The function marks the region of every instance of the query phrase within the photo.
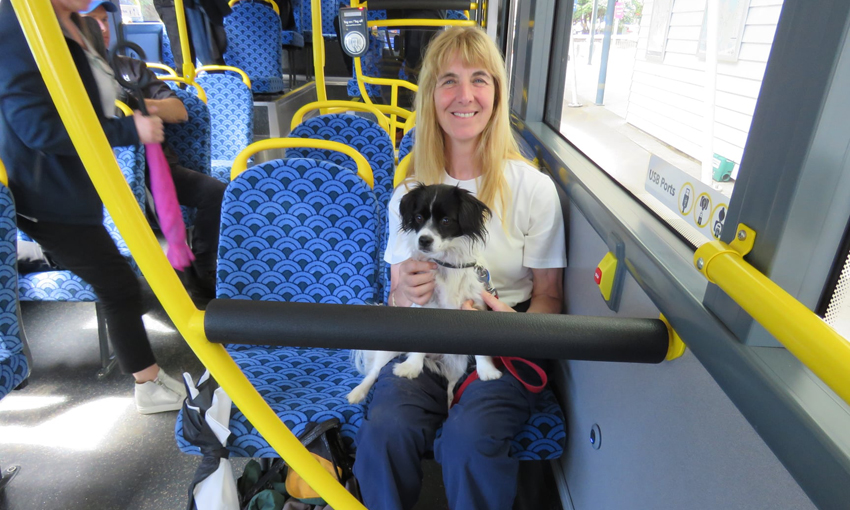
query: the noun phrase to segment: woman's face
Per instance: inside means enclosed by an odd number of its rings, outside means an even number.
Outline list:
[[[495,86],[493,77],[482,68],[464,66],[460,58],[456,57],[449,64],[438,76],[434,96],[435,105],[438,122],[445,134],[446,142],[462,143],[476,140],[486,127],[492,115],[495,95]]]

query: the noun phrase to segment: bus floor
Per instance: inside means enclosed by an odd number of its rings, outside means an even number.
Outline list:
[[[134,409],[131,377],[117,369],[100,381],[95,374],[100,367],[94,303],[24,302],[22,306],[23,323],[34,363],[28,385],[0,400],[0,467],[19,466],[20,470],[9,486],[0,495],[0,509],[21,510],[52,508],[160,510],[186,508],[188,486],[200,461],[200,457],[180,453],[174,438],[175,412],[143,416]],[[204,368],[179,334],[161,307],[156,303],[143,319],[159,363],[168,373],[177,376],[186,370],[197,380]],[[447,508],[439,467],[433,460],[425,464],[426,484],[417,510]],[[241,474],[247,459],[233,458],[234,473]]]

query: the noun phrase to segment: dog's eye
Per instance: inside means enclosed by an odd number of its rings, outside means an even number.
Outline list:
[[[416,214],[418,215],[415,215],[414,219],[416,223],[421,223],[424,221],[424,217],[420,214]]]
[[[446,226],[447,226],[450,224],[450,220],[448,217],[444,217],[441,221],[441,225]]]

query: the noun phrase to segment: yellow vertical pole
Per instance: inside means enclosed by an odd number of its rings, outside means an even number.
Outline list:
[[[195,72],[194,63],[191,56],[191,53],[183,0],[176,0],[174,2],[180,42],[179,43],[183,57],[182,72],[184,78],[190,82],[194,81]]]
[[[312,26],[313,52],[314,71],[316,84],[317,97],[318,101],[327,101],[327,95],[324,72],[325,60],[325,51],[322,24],[322,19],[321,0],[311,0]],[[327,113],[324,109],[320,113]]]

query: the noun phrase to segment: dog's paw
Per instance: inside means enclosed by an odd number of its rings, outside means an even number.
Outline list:
[[[502,372],[493,365],[482,364],[478,364],[476,369],[480,380],[485,381],[494,380],[499,378],[502,376]]]
[[[423,369],[421,365],[417,365],[406,361],[405,362],[396,364],[393,368],[393,372],[396,376],[410,379],[414,379],[418,377],[421,373]]]
[[[348,394],[347,399],[350,404],[357,404],[361,402],[365,399],[368,394],[369,388],[364,388],[360,386],[355,388]]]

